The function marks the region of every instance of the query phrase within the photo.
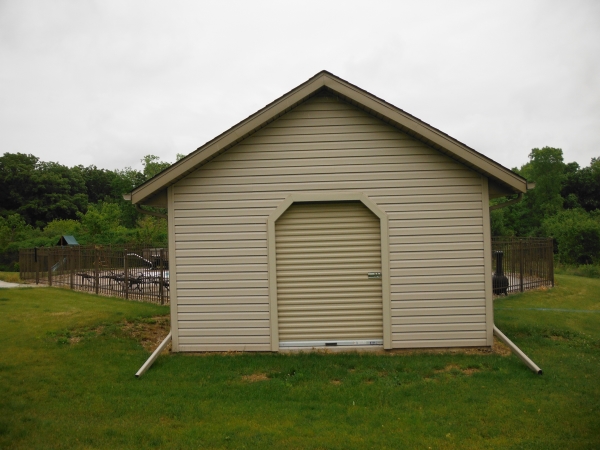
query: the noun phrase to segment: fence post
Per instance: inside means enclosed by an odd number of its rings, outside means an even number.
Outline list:
[[[159,258],[160,269],[159,288],[160,301],[161,305],[164,305],[164,295],[163,291],[164,279],[164,266],[163,249],[160,249]]]
[[[127,249],[124,249],[123,257],[124,259],[124,279],[125,295],[125,299],[129,299],[129,274],[128,270],[127,253]]]
[[[520,292],[524,292],[524,285],[523,281],[524,269],[524,261],[523,248],[523,244],[522,240],[519,240],[519,245],[520,265],[520,269],[519,267],[520,275]]]
[[[36,273],[35,280],[36,284],[39,284],[39,268],[38,253],[38,249],[36,246],[34,249],[34,253],[35,267]]]
[[[99,295],[99,260],[100,256],[97,248],[95,248],[94,251],[94,257],[95,265],[94,269],[95,293]]]
[[[68,263],[70,270],[70,289],[73,290],[74,288],[74,270],[75,272],[74,263],[74,257],[73,259],[74,248],[70,246],[68,253],[69,253],[68,260],[67,264]]]
[[[52,284],[52,263],[54,258],[52,256],[52,251],[50,248],[48,251],[48,259],[47,257],[48,265],[48,284],[51,288]]]
[[[550,274],[549,275],[552,287],[555,287],[554,276],[553,251],[554,247],[553,242],[553,238],[549,238],[548,252],[549,254],[549,270]]]

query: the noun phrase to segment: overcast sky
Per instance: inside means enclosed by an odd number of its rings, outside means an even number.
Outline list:
[[[0,125],[1,153],[31,153],[46,161],[56,161],[69,166],[81,164],[113,169],[128,167],[141,168],[140,159],[149,153],[173,163],[177,153],[188,153],[324,69],[401,108],[510,168],[524,164],[532,147],[562,147],[566,161],[588,166],[591,158],[600,156],[600,1],[361,1],[217,1],[168,1],[0,0]]]

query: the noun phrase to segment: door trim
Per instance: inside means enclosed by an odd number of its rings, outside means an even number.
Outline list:
[[[279,351],[278,315],[277,304],[277,283],[276,266],[275,223],[293,203],[308,202],[338,202],[359,201],[380,219],[382,275],[383,336],[383,349],[392,349],[391,320],[390,282],[389,230],[388,215],[364,193],[356,192],[328,192],[326,193],[295,193],[288,196],[267,218],[268,271],[270,316],[271,351]]]

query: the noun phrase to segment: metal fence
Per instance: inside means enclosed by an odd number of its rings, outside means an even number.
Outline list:
[[[20,250],[19,255],[20,276],[22,280],[52,286],[61,286],[76,290],[162,304],[169,304],[169,286],[168,253],[166,248],[144,246],[121,248],[94,246],[74,246],[72,247],[49,247]]]
[[[553,249],[553,238],[522,238],[492,237],[493,289],[495,295],[507,294],[545,287],[554,287]]]

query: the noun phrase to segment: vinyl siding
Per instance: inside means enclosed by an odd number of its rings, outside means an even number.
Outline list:
[[[315,97],[303,103],[173,185],[173,221],[176,263],[171,267],[177,278],[177,318],[180,351],[242,350],[247,351],[270,350],[266,217],[292,193],[301,192],[314,193],[348,191],[363,192],[389,216],[392,345],[396,348],[487,345],[485,308],[482,180],[480,175],[446,156],[349,104],[333,98]]]

